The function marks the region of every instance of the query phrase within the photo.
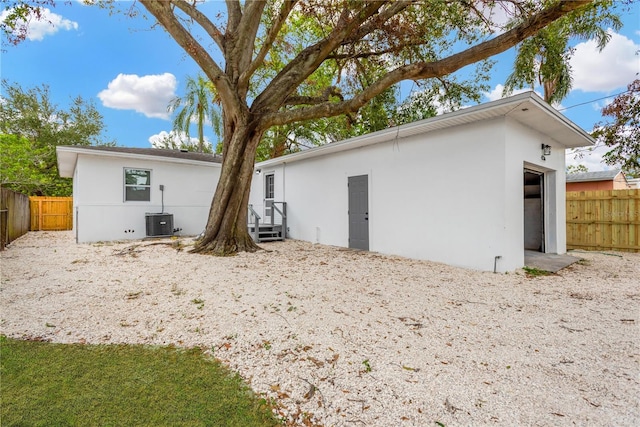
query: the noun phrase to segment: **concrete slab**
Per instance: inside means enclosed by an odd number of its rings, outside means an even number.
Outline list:
[[[563,254],[563,255],[544,253],[533,251],[525,250],[525,266],[547,271],[554,273],[578,261],[580,259],[569,255]]]

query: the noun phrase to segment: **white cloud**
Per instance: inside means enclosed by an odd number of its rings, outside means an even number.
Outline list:
[[[513,19],[516,14],[515,6],[514,6],[507,2],[496,2],[495,4],[487,3],[480,3],[479,8],[486,19],[492,23],[490,27],[494,34],[500,34],[504,32],[507,24]]]
[[[594,101],[591,105],[593,109],[594,110],[601,114],[602,110],[607,106],[612,103],[615,99],[615,95],[607,98],[596,101]]]
[[[198,145],[199,141],[198,138],[192,137],[188,138],[184,132],[177,132],[173,130],[169,132],[163,131],[148,138],[150,145],[154,148],[171,148],[173,147],[168,147],[166,143],[170,142],[177,148],[182,148],[185,144],[194,145]],[[211,146],[211,141],[205,135],[204,140],[205,144]]]
[[[577,44],[574,54],[570,61],[573,72],[573,88],[587,92],[610,92],[624,87],[636,78],[640,68],[640,57],[635,53],[640,49],[640,45],[636,44],[629,38],[609,30],[611,37],[609,42],[602,52],[598,51],[596,42],[592,40]]]
[[[605,170],[616,169],[616,167],[609,165],[604,162],[604,155],[612,148],[600,143],[595,145],[594,147],[573,149],[566,150],[566,166],[575,165],[573,166],[583,165],[587,167],[590,172],[601,171]]]
[[[140,76],[133,74],[120,74],[108,84],[108,88],[100,92],[98,95],[104,106],[116,109],[133,110],[143,114],[148,117],[155,118],[168,119],[167,106],[171,100],[176,96],[175,92],[177,85],[177,81],[174,75],[170,73],[166,73],[159,75],[152,75]]]
[[[21,29],[26,29],[26,39],[33,41],[41,41],[47,36],[52,35],[61,30],[69,31],[70,30],[77,30],[79,27],[78,23],[67,19],[57,14],[46,8],[40,8],[40,18],[33,13],[30,14],[26,21],[22,20],[17,21],[17,32]],[[0,15],[0,21],[4,21],[10,14],[10,10],[4,10]]]
[[[485,92],[484,94],[488,99],[490,101],[494,101],[500,99],[504,97],[503,94],[504,86],[501,84],[497,84],[495,88],[489,92]],[[512,95],[514,95],[522,93],[531,91],[532,90],[528,88],[526,89],[518,89],[513,91]],[[539,92],[538,95],[540,95]]]
[[[618,164],[609,164],[605,162],[605,155],[610,151],[616,149],[617,145],[609,146],[605,145],[602,139],[597,139],[596,144],[592,147],[586,147],[566,150],[566,162],[567,166],[572,165],[584,165],[591,171],[597,171],[617,169],[622,167]],[[635,128],[628,126],[624,126],[621,131],[621,135],[627,139],[632,138]],[[609,98],[603,101],[603,107],[612,102],[614,98]],[[589,133],[593,133],[601,126],[597,123]]]
[[[484,93],[485,97],[490,101],[494,101],[505,97],[503,95],[504,86],[501,84],[497,84],[495,88],[489,92]],[[522,89],[517,89],[513,91],[511,95],[516,95],[522,93],[529,92],[532,90],[529,88],[524,88]],[[564,105],[557,103],[553,103],[551,106],[557,110],[564,110]],[[534,90],[535,93],[542,98],[544,98],[543,94],[541,94],[538,90]]]

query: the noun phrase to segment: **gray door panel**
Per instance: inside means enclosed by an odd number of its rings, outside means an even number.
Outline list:
[[[354,249],[369,250],[368,203],[368,175],[348,177],[349,213],[349,247]]]

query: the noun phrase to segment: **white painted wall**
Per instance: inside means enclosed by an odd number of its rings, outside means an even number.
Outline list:
[[[545,238],[546,252],[562,254],[566,252],[566,236],[565,177],[565,147],[544,135],[513,120],[506,119],[507,154],[505,164],[506,196],[514,202],[507,205],[509,222],[505,225],[510,229],[509,251],[515,253],[522,253],[521,249],[524,245],[524,223],[522,214],[524,207],[524,201],[522,195],[522,171],[524,167],[544,173],[545,230],[546,234]],[[541,147],[543,143],[552,146],[552,153],[543,160]],[[515,261],[515,268],[521,267],[524,263],[524,252],[522,258]]]
[[[201,162],[181,163],[132,158],[114,157],[79,154],[74,175],[74,208],[76,212],[74,226],[78,242],[89,242],[134,239],[144,238],[146,234],[145,213],[158,213],[162,211],[160,184],[164,185],[164,212],[174,214],[174,227],[183,229],[177,234],[186,235],[197,235],[204,229],[213,196],[220,174],[220,164],[206,164]],[[151,202],[124,202],[124,168],[125,168],[151,169]]]
[[[348,176],[369,175],[369,238],[371,251],[429,260],[475,269],[493,271],[497,255],[497,271],[511,271],[524,265],[523,172],[525,162],[546,169],[548,184],[556,187],[554,200],[556,212],[548,217],[556,225],[557,235],[547,246],[564,251],[564,202],[560,203],[564,189],[563,172],[556,177],[554,171],[564,171],[564,149],[546,138],[545,142],[553,146],[553,152],[546,162],[541,162],[540,134],[509,119],[497,118],[331,154],[263,168],[254,178],[250,201],[261,209],[264,191],[263,174],[273,170],[276,175],[276,200],[287,201],[289,233],[291,238],[348,248]]]

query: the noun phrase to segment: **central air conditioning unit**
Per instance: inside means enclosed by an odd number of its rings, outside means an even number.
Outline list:
[[[161,213],[145,213],[146,225],[146,235],[150,237],[171,236],[173,235],[173,214]]]

